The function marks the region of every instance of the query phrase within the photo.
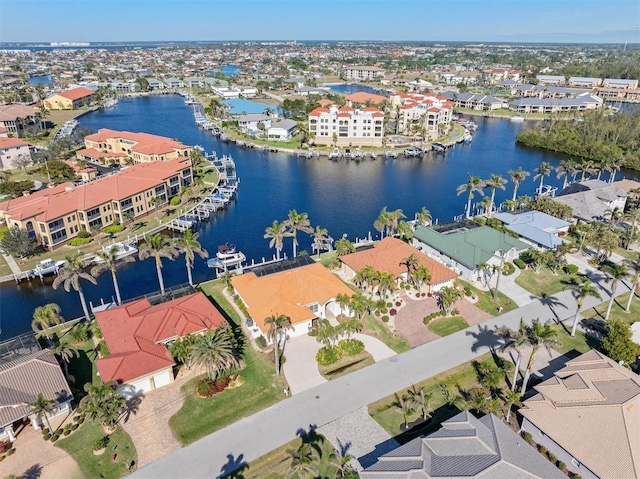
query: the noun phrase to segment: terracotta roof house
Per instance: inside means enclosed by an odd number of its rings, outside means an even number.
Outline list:
[[[255,337],[264,334],[268,329],[264,320],[273,315],[287,315],[291,320],[293,329],[286,331],[290,337],[307,334],[315,318],[325,318],[328,313],[338,316],[341,312],[336,300],[338,294],[352,295],[353,291],[335,275],[323,266],[306,257],[297,257],[280,263],[280,267],[272,272],[257,270],[230,278],[235,290],[247,307],[252,320],[250,328]]]
[[[15,440],[13,425],[26,418],[30,419],[33,427],[39,429],[41,425],[37,418],[31,415],[28,404],[35,401],[39,393],[46,398],[57,402],[54,413],[48,416],[53,417],[68,413],[71,409],[72,394],[62,371],[54,355],[45,349],[32,352],[21,356],[18,350],[13,359],[0,363],[0,440],[8,439],[11,441]]]
[[[380,457],[378,462],[358,473],[362,479],[414,479],[445,478],[458,479],[566,479],[567,476],[558,469],[494,415],[489,414],[478,419],[468,412],[461,413],[442,423],[441,429],[427,436],[416,438]]]
[[[44,100],[45,107],[50,110],[63,110],[79,108],[85,104],[90,105],[92,102],[92,98],[95,93],[94,91],[83,87],[80,87],[52,95]]]
[[[566,363],[565,367],[555,372],[553,377],[534,387],[538,393],[524,402],[519,412],[523,415],[522,429],[532,434],[534,441],[544,446],[566,464],[569,470],[579,475],[584,479],[596,479],[640,478],[640,377],[594,349]]]
[[[401,264],[403,260],[413,254],[418,258],[419,264],[427,267],[431,274],[431,278],[423,287],[429,292],[434,292],[445,286],[450,286],[458,274],[410,245],[399,239],[391,237],[386,237],[369,248],[338,257],[342,263],[342,268],[348,278],[352,278],[356,272],[369,265],[377,271],[383,271],[395,275],[397,281],[407,281],[407,269],[405,265]]]
[[[167,344],[186,335],[203,333],[227,324],[226,320],[201,291],[184,297],[158,304],[152,305],[146,298],[97,312],[95,316],[111,354],[96,361],[97,368],[103,381],[115,380],[120,384],[119,391],[127,397],[136,396],[168,384],[174,380],[173,369],[175,363],[167,349]]]

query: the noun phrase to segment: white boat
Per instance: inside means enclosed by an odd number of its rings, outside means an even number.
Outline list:
[[[359,148],[354,151],[353,156],[354,158],[359,159],[363,157],[364,155],[363,151]]]
[[[440,143],[433,143],[432,148],[433,151],[440,152],[445,152],[446,150],[446,146]]]
[[[239,268],[246,259],[244,253],[237,251],[234,245],[225,244],[218,246],[218,251],[216,254],[216,258],[209,259],[207,262],[207,266],[211,268],[223,269],[226,270],[232,267]]]
[[[57,274],[59,269],[65,264],[66,260],[58,260],[46,259],[39,262],[35,267],[35,268],[29,271],[29,276],[32,277],[39,276],[41,277],[45,275],[54,273]]]
[[[473,140],[473,136],[469,131],[465,131],[465,132],[462,138],[463,138],[463,141],[468,143],[472,141]]]
[[[405,157],[412,157],[419,156],[420,153],[418,149],[413,147],[409,147],[404,149],[403,153]]]
[[[353,155],[350,149],[345,149],[343,156],[345,159],[349,159],[353,158]]]
[[[394,150],[388,150],[385,152],[385,156],[388,158],[396,159],[398,155],[398,153]]]
[[[511,121],[516,122],[521,122],[525,120],[525,118],[521,116],[512,116],[510,119]]]
[[[338,148],[334,148],[329,155],[329,159],[337,159],[341,157],[342,155],[339,149]]]
[[[115,242],[102,248],[101,252],[110,253],[114,247],[116,248],[115,259],[118,260],[124,257],[132,255],[137,253],[139,249],[134,246],[119,242]],[[94,263],[104,263],[104,259],[103,259],[96,255],[93,260]]]

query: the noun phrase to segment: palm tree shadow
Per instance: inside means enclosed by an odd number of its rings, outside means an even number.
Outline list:
[[[469,330],[464,333],[468,336],[472,336],[475,340],[471,347],[472,352],[476,352],[482,348],[488,348],[494,354],[495,349],[502,344],[502,337],[497,332],[497,331],[488,327],[479,324],[477,333],[476,331]]]
[[[245,477],[244,473],[249,467],[248,463],[244,459],[244,454],[239,454],[236,459],[230,452],[227,456],[227,462],[220,468],[220,473],[216,478],[235,479],[244,479]]]
[[[126,407],[121,417],[122,422],[124,423],[128,422],[131,418],[131,416],[136,416],[139,410],[143,397],[144,396],[137,396],[127,400]]]
[[[541,304],[548,307],[554,316],[555,318],[555,322],[559,324],[563,324],[558,314],[555,309],[556,307],[560,306],[567,310],[566,305],[555,297],[546,293],[542,293],[540,300]]]
[[[309,444],[317,453],[319,458],[321,458],[323,454],[322,445],[325,441],[324,437],[316,432],[317,428],[317,424],[310,424],[307,432],[304,428],[299,428],[296,432],[296,436],[300,437],[304,444]]]
[[[35,464],[31,466],[20,476],[24,479],[39,479],[42,473],[42,466],[39,464]]]

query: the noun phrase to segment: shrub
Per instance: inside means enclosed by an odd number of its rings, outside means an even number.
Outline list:
[[[97,322],[95,322],[93,326],[93,333],[92,333],[98,340],[102,340],[103,338],[103,336],[100,328]]]
[[[390,302],[389,302],[387,303],[386,304],[387,308],[392,308],[393,306],[394,305]]]
[[[391,316],[395,316],[397,313],[396,309],[392,309],[388,311],[390,312],[389,313]]]
[[[520,270],[524,270],[526,268],[526,264],[521,259],[517,258],[513,260],[513,262]]]
[[[46,442],[47,441],[51,438],[51,436],[48,432],[47,434],[43,434],[43,438]]]
[[[80,238],[87,238],[91,237],[91,233],[85,230],[82,229],[78,231],[77,237]]]
[[[52,436],[51,437],[51,442],[56,442],[59,438],[59,433],[57,433]]]
[[[341,359],[341,352],[339,348],[334,346],[324,346],[317,352],[316,357],[316,361],[321,365],[329,365],[334,363]]]
[[[554,453],[550,452],[548,453],[548,457],[550,461],[555,463],[556,459],[556,455]]]
[[[79,424],[73,424],[71,427],[71,431],[73,431],[77,430],[77,429],[79,426]]]
[[[542,454],[546,454],[547,450],[545,446],[540,445],[538,448],[539,452]]]
[[[563,267],[564,272],[569,275],[573,275],[577,273],[578,273],[578,266],[573,264],[568,264]]]
[[[344,339],[339,341],[338,346],[343,353],[348,356],[353,356],[361,353],[365,349],[365,345],[362,341],[355,339]]]
[[[439,316],[443,317],[446,316],[447,312],[446,314],[446,311],[443,310],[438,312]]]
[[[179,205],[181,201],[179,197],[177,196],[173,196],[175,197],[171,198],[170,203],[171,206],[175,206]]]
[[[50,433],[50,432],[49,428],[45,427],[42,430],[42,434],[46,434]],[[3,452],[2,447],[2,443],[0,443],[0,452]]]
[[[5,460],[5,456],[3,455],[1,456],[0,457],[0,462],[4,461]]]
[[[259,347],[264,349],[267,345],[267,341],[265,337],[262,335],[261,335],[255,339],[256,343]]]
[[[467,297],[471,296],[472,292],[469,286],[465,286],[464,289],[464,293]]]
[[[85,245],[91,242],[93,238],[83,238],[77,237],[68,241],[67,244],[69,246],[76,247]]]
[[[567,469],[567,467],[565,463],[561,461],[558,461],[557,466],[560,471],[565,472]]]
[[[389,322],[389,318],[390,319],[387,315],[383,315],[385,316],[382,316],[381,320],[385,323]]]
[[[7,456],[10,456],[14,454],[15,453],[15,449],[11,448],[13,449],[9,449],[6,453]]]
[[[116,223],[116,224],[111,225],[103,229],[103,232],[107,234],[115,234],[121,232],[125,229],[125,226],[121,224]]]
[[[221,392],[225,390],[229,384],[230,380],[230,376],[222,376],[213,381],[208,378],[205,378],[199,381],[196,386],[196,391],[199,397],[206,398],[210,397]]]
[[[63,435],[66,436],[67,436],[71,433],[71,429],[66,429],[63,431]]]
[[[402,303],[399,301],[398,300],[395,304],[396,307],[400,307]]]
[[[522,435],[523,439],[527,442],[530,443],[532,439],[532,435],[528,432],[523,432]]]
[[[457,309],[453,309],[451,313],[452,316],[456,316],[460,314],[460,311]]]
[[[94,441],[92,445],[92,449],[93,451],[97,451],[107,447],[107,446],[109,442],[109,438],[108,436],[104,436],[101,438],[99,438]]]
[[[12,447],[11,443],[8,441],[4,441],[0,442],[0,454],[4,453],[10,450]]]
[[[98,348],[100,353],[102,357],[106,357],[110,355],[109,350],[107,345],[105,341],[104,340],[100,340]]]
[[[503,267],[502,275],[508,276],[514,273],[515,272],[515,268],[513,264],[510,262],[506,262]]]

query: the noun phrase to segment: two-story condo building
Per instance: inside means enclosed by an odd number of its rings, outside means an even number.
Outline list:
[[[321,145],[330,145],[334,144],[339,147],[362,146],[381,147],[384,133],[384,124],[385,114],[375,107],[368,107],[361,110],[345,106],[339,107],[334,105],[329,108],[317,108],[309,113],[309,133],[315,136],[315,143]]]
[[[344,71],[345,76],[348,80],[357,81],[369,81],[374,80],[379,77],[385,77],[385,69],[373,66],[345,66]]]
[[[135,219],[155,210],[154,198],[159,197],[162,205],[178,194],[182,188],[191,185],[193,177],[190,158],[181,158],[173,160],[135,165],[121,172],[75,187],[69,182],[25,196],[0,203],[0,220],[4,219],[10,228],[15,227],[26,229],[29,234],[37,238],[46,247],[51,249],[76,236],[79,230],[89,231],[93,228],[102,228],[118,222],[123,223],[129,219]]]
[[[131,158],[135,164],[157,161],[165,161],[188,156],[192,148],[175,140],[165,137],[144,133],[137,133],[104,129],[100,129],[97,133],[85,136],[85,148],[77,152],[77,158],[105,165],[114,164],[123,164],[127,158]]]
[[[76,109],[86,105],[91,105],[94,93],[94,91],[83,87],[79,87],[56,94],[49,97],[44,100],[45,107],[50,110],[63,110]]]
[[[447,125],[451,122],[454,103],[445,97],[431,94],[422,94],[415,92],[397,92],[391,95],[391,107],[398,123],[398,131],[410,135],[415,124],[425,128],[428,135],[428,139],[435,139],[440,135],[439,128],[440,125]]]
[[[21,136],[23,125],[34,124],[38,121],[36,119],[37,109],[31,106],[11,104],[13,105],[0,105],[0,126],[6,129],[7,134],[10,134],[14,136]]]
[[[22,156],[29,158],[31,158],[31,150],[32,146],[19,138],[8,138],[0,137],[0,170],[16,168],[15,161]]]

